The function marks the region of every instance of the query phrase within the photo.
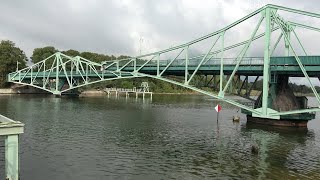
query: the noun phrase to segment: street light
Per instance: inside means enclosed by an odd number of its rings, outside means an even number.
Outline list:
[[[142,48],[143,38],[144,37],[140,36],[140,41],[139,39],[140,45],[140,57],[142,54]]]
[[[21,62],[17,61],[16,71],[18,71],[18,66],[20,63]]]

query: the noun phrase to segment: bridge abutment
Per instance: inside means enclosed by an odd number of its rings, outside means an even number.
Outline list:
[[[278,75],[272,79],[269,85],[268,103],[268,107],[276,112],[284,112],[297,110],[302,109],[307,109],[308,99],[304,96],[296,96],[293,91],[289,85],[289,75]],[[255,117],[251,112],[244,110],[241,111],[247,115],[247,119],[248,123],[255,123],[279,126],[305,127],[306,127],[308,121],[315,118],[315,114],[307,113],[294,114],[286,115],[280,115],[280,119],[267,118],[263,117]],[[257,99],[254,104],[254,109],[258,109],[262,107],[262,92]]]

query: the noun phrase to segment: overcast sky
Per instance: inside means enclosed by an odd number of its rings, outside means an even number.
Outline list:
[[[0,8],[0,40],[8,39],[13,41],[30,57],[34,48],[48,46],[53,46],[61,50],[74,49],[80,51],[88,51],[106,54],[122,55],[121,54],[133,56],[138,55],[140,47],[139,42],[141,37],[143,38],[142,47],[142,54],[159,50],[190,41],[194,39],[218,30],[235,21],[266,4],[275,4],[318,13],[320,12],[320,4],[318,0],[310,0],[306,1],[296,0],[181,0],[91,0],[61,0],[47,1],[43,0],[39,1],[33,0],[23,1],[19,0],[2,0]],[[304,42],[306,46],[313,48],[313,53],[317,53],[317,46],[313,46],[315,42],[313,34],[308,34]],[[245,26],[232,36],[232,41],[237,41],[237,38],[248,32],[246,28]]]
[[[51,45],[61,50],[75,49],[81,51],[90,51],[107,54],[113,54],[117,55],[124,54],[133,56],[139,54],[139,41],[141,36],[143,38],[142,49],[142,53],[158,50],[189,41],[193,39],[215,31],[231,23],[262,6],[269,3],[287,6],[294,8],[316,12],[320,12],[320,6],[319,1],[283,0],[284,1],[258,0],[185,0],[102,0],[68,0],[40,1],[30,0],[26,1],[10,0],[11,1],[2,0],[0,8],[0,39],[8,39],[13,41],[26,52],[27,56],[30,57],[34,48]]]

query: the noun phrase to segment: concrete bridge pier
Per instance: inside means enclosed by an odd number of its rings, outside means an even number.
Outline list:
[[[268,108],[275,110],[279,112],[296,110],[303,109],[307,109],[308,99],[304,96],[296,96],[293,91],[289,85],[289,75],[278,75],[272,77],[269,86],[268,104]],[[253,117],[248,111],[242,110],[247,115],[247,119],[248,123],[255,123],[271,125],[280,126],[306,127],[308,121],[315,118],[315,114],[311,113],[304,113],[298,114],[284,115],[280,116],[280,120],[263,118]],[[262,92],[255,102],[254,107],[256,109],[262,107]]]

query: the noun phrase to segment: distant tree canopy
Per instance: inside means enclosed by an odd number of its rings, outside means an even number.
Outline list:
[[[64,54],[72,57],[79,56],[80,56],[80,52],[75,50],[69,49],[71,50],[63,51],[61,52]]]
[[[51,46],[46,46],[48,47],[38,48],[34,49],[33,53],[31,57],[32,62],[35,63],[39,62],[47,58],[57,52],[58,52],[58,50]]]
[[[115,59],[116,59],[113,55],[109,56],[107,55],[101,54],[90,52],[83,52],[79,55],[82,57],[91,61],[93,61],[99,63],[103,62],[104,61],[109,61]]]
[[[129,58],[129,56],[123,55],[118,56],[120,57],[116,57],[113,55],[109,56],[109,55],[102,54],[91,52],[80,52],[76,50],[71,49],[66,51],[60,51],[64,54],[72,57],[79,56],[80,56],[91,61],[100,63],[104,61],[107,61],[119,59]],[[34,49],[31,59],[33,63],[36,63],[45,59],[57,52],[59,51],[59,50],[51,46],[47,46],[47,47],[38,48]],[[50,60],[48,64],[52,64],[50,63]]]
[[[7,74],[16,70],[17,62],[18,62],[19,69],[26,67],[26,64],[27,58],[25,54],[20,48],[16,47],[14,43],[11,41],[7,40],[3,40],[0,44],[0,87],[5,87],[6,85],[6,80]]]

